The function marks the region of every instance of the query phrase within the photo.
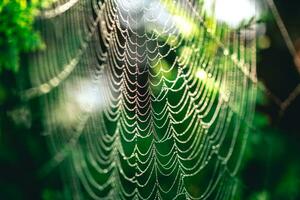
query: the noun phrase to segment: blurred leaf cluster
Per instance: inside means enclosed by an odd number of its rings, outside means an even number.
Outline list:
[[[24,0],[1,0],[0,3],[0,72],[5,69],[10,71],[17,72],[19,68],[20,54],[23,53],[35,50],[44,46],[38,33],[34,29],[33,27],[35,16],[37,16],[39,8],[45,5],[46,0],[30,0],[32,1]]]
[[[272,120],[271,116],[265,111],[267,106],[270,104],[270,101],[264,92],[260,88],[257,95],[257,106],[252,128],[249,135],[248,144],[246,151],[245,160],[242,167],[241,178],[244,189],[243,199],[255,200],[288,199],[292,200],[300,198],[300,160],[298,152],[298,141],[290,136],[289,136],[287,132],[280,129]]]

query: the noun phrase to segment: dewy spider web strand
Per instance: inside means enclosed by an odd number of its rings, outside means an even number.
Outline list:
[[[72,199],[232,199],[237,189],[235,178],[241,161],[247,138],[248,127],[254,111],[255,95],[255,38],[252,29],[236,30],[208,15],[203,6],[203,1],[140,0],[70,1],[63,0],[54,2],[53,7],[41,12],[38,26],[47,45],[47,49],[32,56],[29,63],[32,88],[23,92],[26,98],[38,97],[42,106],[44,127],[48,133],[49,146],[55,156],[47,167],[51,168],[59,164],[63,166],[65,186],[72,194]]]

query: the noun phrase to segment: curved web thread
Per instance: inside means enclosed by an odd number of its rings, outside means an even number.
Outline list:
[[[43,120],[50,146],[54,156],[47,167],[52,168],[57,165],[62,164],[64,185],[71,191],[71,199],[233,199],[237,190],[236,178],[246,143],[249,125],[253,116],[256,91],[255,64],[255,34],[250,25],[238,30],[216,20],[212,12],[208,12],[202,0],[194,1],[147,0],[67,1],[54,2],[52,7],[42,12],[37,24],[48,48],[31,56],[29,63],[32,88],[25,90],[23,95],[27,100],[38,96],[43,112]]]

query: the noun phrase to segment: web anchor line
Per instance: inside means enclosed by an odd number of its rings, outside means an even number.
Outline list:
[[[274,17],[285,42],[289,51],[293,58],[298,58],[299,56],[295,47],[292,41],[291,37],[283,20],[273,0],[265,0],[271,11]],[[269,90],[265,84],[264,83],[265,87],[259,87],[262,89],[266,92],[277,105],[280,109],[279,116],[282,117],[287,109],[300,94],[300,82],[288,96],[285,100],[282,100],[275,95]]]

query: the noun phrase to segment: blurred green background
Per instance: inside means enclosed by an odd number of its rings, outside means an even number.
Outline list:
[[[51,157],[43,133],[38,109],[34,100],[26,103],[22,102],[17,93],[19,80],[16,75],[26,68],[26,54],[44,47],[40,38],[33,28],[34,18],[38,9],[43,5],[39,3],[29,3],[25,0],[1,0],[0,5],[0,199],[62,199],[62,181],[58,178],[61,172],[56,168],[48,174],[43,176],[39,173],[42,167]],[[276,199],[300,199],[300,116],[300,96],[296,96],[283,113],[273,96],[283,101],[290,95],[300,82],[300,66],[289,52],[272,15],[269,11],[265,10],[263,20],[258,24],[267,26],[266,35],[258,37],[258,64],[257,68],[259,80],[261,80],[255,117],[253,125],[251,129],[246,153],[240,174],[240,181],[243,188],[242,199],[257,199],[261,200]],[[285,0],[277,0],[276,4],[300,56],[300,0],[283,1]],[[265,91],[262,87],[267,87],[272,96]]]

